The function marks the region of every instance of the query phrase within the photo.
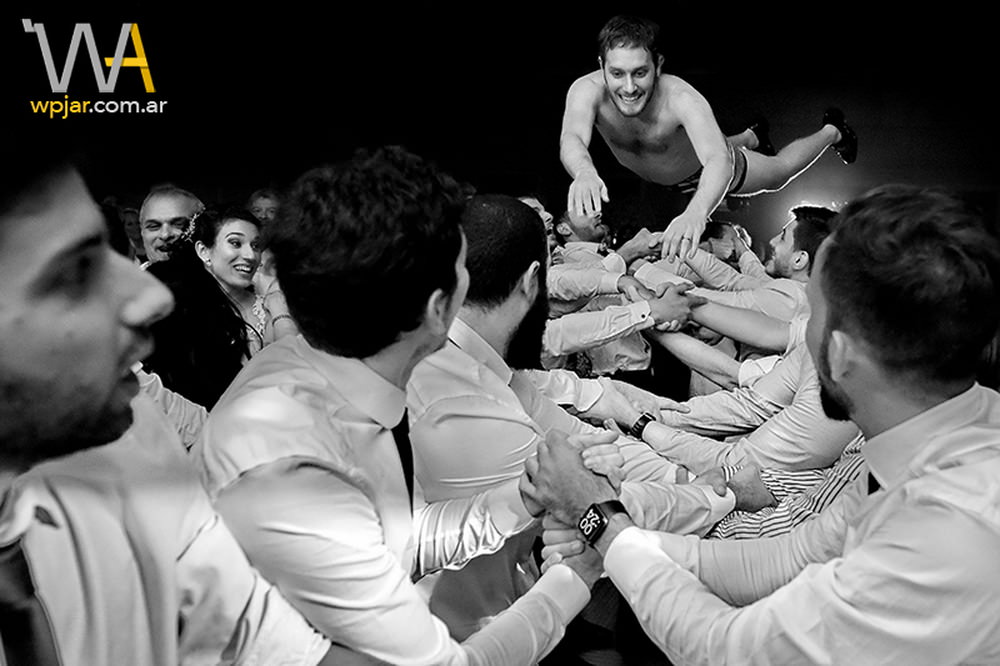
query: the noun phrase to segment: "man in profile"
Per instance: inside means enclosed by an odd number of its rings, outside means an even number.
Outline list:
[[[581,523],[593,548],[580,556],[605,569],[640,618],[646,631],[674,663],[736,663],[751,655],[763,663],[927,664],[996,662],[1000,657],[1000,583],[996,560],[1000,541],[1000,395],[976,382],[983,352],[996,335],[1000,314],[996,307],[1000,282],[1000,241],[979,215],[949,193],[907,186],[886,186],[870,192],[843,207],[835,230],[822,245],[807,289],[811,310],[805,341],[819,373],[823,406],[830,418],[854,420],[867,440],[861,450],[867,468],[821,515],[778,538],[732,542],[709,541],[641,531],[616,506],[599,503],[614,496],[606,482],[583,469],[578,451],[557,438],[539,448],[538,469],[530,469],[540,500],[565,523],[576,524],[585,513],[591,522]],[[566,531],[546,535],[551,543],[567,536]]]
[[[0,451],[0,662],[10,665],[249,663],[289,664],[372,663],[363,657],[334,649],[248,563],[235,540],[214,511],[186,454],[177,423],[170,420],[162,404],[140,389],[132,367],[151,351],[150,325],[173,307],[169,290],[109,246],[106,226],[79,173],[54,143],[16,136],[7,154],[19,168],[3,179],[0,199]],[[161,387],[148,389],[163,398]]]

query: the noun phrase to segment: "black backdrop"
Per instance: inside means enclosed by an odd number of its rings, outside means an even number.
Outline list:
[[[38,2],[7,8],[0,28],[5,87],[2,103],[5,132],[29,126],[67,134],[84,143],[96,166],[95,194],[139,198],[152,182],[174,181],[211,200],[237,199],[261,185],[283,185],[307,167],[347,156],[357,146],[397,142],[434,160],[480,190],[541,191],[554,213],[562,207],[568,180],[558,163],[558,133],[565,91],[574,78],[596,67],[595,34],[612,13],[636,12],[658,20],[664,28],[665,70],[686,78],[708,96],[725,131],[736,132],[756,113],[768,115],[777,146],[817,128],[825,106],[841,105],[861,138],[859,162],[847,168],[831,152],[782,192],[758,196],[737,213],[761,238],[780,225],[788,207],[804,200],[836,204],[879,182],[902,181],[945,185],[976,198],[995,216],[1000,180],[993,94],[999,78],[992,19],[973,2],[961,2],[927,8],[879,3],[755,3],[751,5],[682,2],[618,3],[584,9],[581,3],[493,3],[450,7],[442,3],[268,3],[259,10],[248,4],[229,10],[210,3],[95,3],[84,0],[69,9]],[[163,115],[93,115],[52,120],[30,112],[29,99],[61,99],[50,91],[36,39],[22,30],[22,17],[45,23],[60,70],[74,22],[90,22],[104,55],[111,55],[122,21],[138,23],[157,92],[148,96],[136,71],[123,69],[114,95],[98,95],[84,49],[80,52],[69,91],[71,99],[166,99]],[[614,161],[596,135],[592,152],[610,184],[613,203],[622,205],[639,187]]]

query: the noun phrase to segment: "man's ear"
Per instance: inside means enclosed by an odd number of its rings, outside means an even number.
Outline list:
[[[656,56],[655,73],[658,77],[660,75],[662,67],[664,60],[663,54],[657,54]]]
[[[802,270],[808,271],[811,259],[809,253],[804,250],[799,250],[794,253],[792,261],[792,268],[797,271]]]
[[[830,338],[827,349],[827,359],[831,377],[834,381],[839,382],[857,366],[861,360],[862,349],[857,340],[845,331],[835,330],[830,333]]]
[[[599,69],[603,70],[604,66],[603,62],[603,58],[600,56],[599,55],[597,59],[598,61]]]
[[[540,276],[540,263],[534,260],[525,271],[518,283],[522,292],[529,302],[533,302],[537,296],[540,288],[539,282]]]
[[[442,289],[435,289],[429,297],[425,309],[425,323],[432,332],[436,334],[446,334],[449,328],[451,323],[448,319],[451,308],[451,300],[454,296],[454,293],[449,294]]]

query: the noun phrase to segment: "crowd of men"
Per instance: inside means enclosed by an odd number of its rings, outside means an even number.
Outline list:
[[[936,188],[881,183],[838,209],[797,206],[760,261],[742,229],[707,222],[723,192],[762,188],[758,144],[736,148],[697,116],[705,111],[691,88],[660,72],[656,53],[631,32],[650,29],[641,19],[618,28],[614,19],[601,48],[601,71],[574,84],[566,111],[571,134],[593,123],[614,147],[648,107],[663,131],[636,140],[659,142],[659,154],[693,151],[704,169],[688,210],[667,225],[613,243],[599,206],[607,193],[592,166],[564,128],[563,159],[573,180],[565,211],[554,217],[524,192],[477,192],[401,146],[379,146],[304,172],[285,192],[255,192],[271,271],[296,330],[257,351],[211,408],[184,398],[140,366],[152,351],[150,327],[170,312],[175,296],[149,272],[199,213],[196,196],[177,188],[150,197],[137,213],[143,249],[112,250],[108,226],[71,154],[55,142],[15,139],[10,156],[19,165],[0,190],[0,622],[0,664],[451,664],[998,663],[1000,655],[1000,396],[996,391],[1000,241],[995,226],[958,196]],[[835,113],[803,168],[829,146],[854,161],[857,137]],[[617,156],[644,178],[669,179],[691,166],[687,157],[650,172],[655,150]],[[663,353],[705,381],[682,396],[665,396]]]

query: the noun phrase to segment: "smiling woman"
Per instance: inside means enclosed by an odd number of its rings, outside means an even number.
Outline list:
[[[174,313],[153,327],[156,350],[146,363],[147,369],[158,374],[167,387],[208,408],[212,407],[248,359],[274,338],[274,319],[288,316],[286,312],[271,312],[265,305],[264,295],[255,289],[257,272],[261,262],[260,221],[246,210],[230,209],[223,213],[207,210],[196,218],[186,232],[180,246],[167,261],[152,264],[148,269],[171,288],[177,304]]]

